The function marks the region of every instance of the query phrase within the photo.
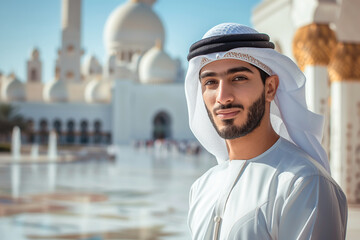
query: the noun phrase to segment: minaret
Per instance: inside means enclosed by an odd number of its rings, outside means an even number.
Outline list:
[[[79,82],[81,81],[80,64],[80,59],[82,54],[81,43],[81,0],[62,0],[62,31],[61,48],[59,52],[58,64],[59,70],[60,79],[68,81]]]
[[[356,204],[360,204],[360,93],[360,31],[359,27],[360,17],[358,11],[360,4],[359,0],[347,0],[342,2],[339,17],[336,24],[338,42],[335,49],[329,65],[329,75],[331,82],[331,162],[332,176],[341,186],[345,192],[349,203]]]
[[[293,53],[298,65],[305,75],[307,80],[305,87],[306,89],[306,99],[308,107],[310,110],[325,117],[322,145],[329,156],[330,150],[330,106],[329,102],[330,90],[330,83],[327,70],[331,55],[336,44],[336,37],[334,31],[330,28],[329,24],[335,21],[334,17],[338,6],[335,0],[294,0],[292,7],[292,15],[295,27],[297,28],[293,40]]]
[[[40,59],[40,54],[38,49],[34,48],[31,53],[30,59],[27,62],[27,78],[25,86],[26,98],[27,101],[32,102],[41,102],[42,100],[42,95],[38,93],[42,92],[43,88],[42,77],[42,63]]]
[[[42,82],[42,64],[39,57],[39,50],[36,48],[34,48],[31,54],[30,58],[27,62],[27,83],[38,83]]]

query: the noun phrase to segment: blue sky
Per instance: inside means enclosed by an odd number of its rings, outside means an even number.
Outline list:
[[[61,0],[0,0],[0,71],[6,75],[14,71],[21,81],[25,81],[26,69],[26,61],[29,57],[33,47],[39,48],[41,59],[43,63],[43,82],[53,80],[57,50],[60,46],[61,34],[60,26],[61,22]],[[187,67],[186,57],[189,46],[203,35],[208,29],[217,24],[225,22],[236,22],[251,26],[251,13],[253,9],[261,0],[185,0],[178,1],[172,0],[159,0],[153,5],[154,10],[163,22],[165,28],[166,38],[164,47],[171,57],[182,59],[183,68]],[[113,10],[128,0],[82,0],[82,46],[85,51],[84,57],[91,54],[96,56],[100,62],[104,63],[106,55],[103,40],[103,31],[106,20]]]

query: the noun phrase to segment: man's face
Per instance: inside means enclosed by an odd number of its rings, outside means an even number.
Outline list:
[[[226,139],[235,139],[247,135],[259,126],[265,111],[265,91],[259,71],[253,66],[248,63],[239,60],[229,59],[225,59],[212,62],[203,67],[200,72],[200,80],[204,102],[211,121],[220,136]]]

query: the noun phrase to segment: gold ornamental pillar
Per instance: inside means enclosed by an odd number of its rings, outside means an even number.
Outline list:
[[[334,49],[336,45],[336,37],[334,31],[330,29],[329,24],[316,23],[312,23],[299,28],[296,32],[293,39],[293,53],[299,67],[304,73],[307,79],[306,86],[306,97],[308,108],[312,111],[318,114],[324,115],[325,119],[322,144],[328,155],[330,154],[330,106],[329,102],[330,90],[330,83],[327,70],[327,67],[329,63]]]
[[[331,164],[332,174],[335,180],[341,185],[347,196],[349,204],[360,204],[360,43],[338,42],[336,46],[328,68],[331,82],[331,94],[332,98],[331,105]]]

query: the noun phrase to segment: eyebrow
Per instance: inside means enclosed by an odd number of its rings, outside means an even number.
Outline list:
[[[219,74],[215,72],[205,72],[200,74],[199,76],[199,80],[200,80],[207,77],[212,77],[224,74],[227,75],[239,72],[247,72],[254,73],[253,71],[246,67],[242,67],[244,66],[240,67],[237,67],[229,69],[224,73]]]

